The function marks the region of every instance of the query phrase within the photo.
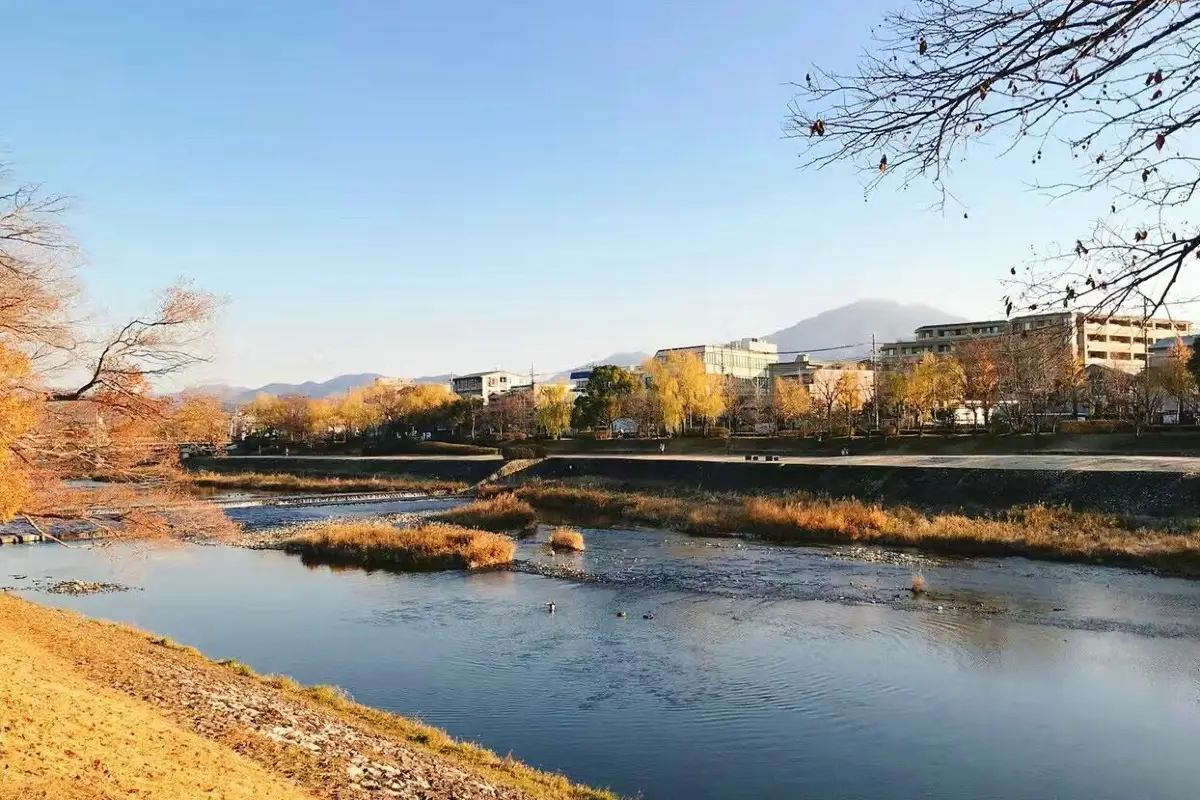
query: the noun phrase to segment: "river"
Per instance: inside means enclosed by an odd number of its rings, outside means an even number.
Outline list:
[[[562,771],[576,780],[647,798],[1014,798],[1076,800],[1195,797],[1200,778],[1200,584],[1118,570],[1012,560],[874,564],[849,551],[778,547],[649,531],[586,531],[587,553],[554,557],[540,541],[521,542],[522,572],[401,574],[311,566],[280,552],[214,546],[73,548],[39,545],[0,548],[0,580],[34,601],[133,624],[197,647],[211,657],[235,657],[262,672],[284,672],[305,683],[337,683],[361,702],[416,717],[544,769]],[[36,579],[119,581],[134,591],[74,598],[22,589]],[[347,509],[246,509],[238,511],[251,525],[291,518],[429,507],[422,502]],[[934,596],[914,599],[905,590],[919,568]],[[576,577],[546,577],[532,572],[550,569]]]

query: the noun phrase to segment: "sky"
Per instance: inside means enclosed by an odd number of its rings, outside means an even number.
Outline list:
[[[1001,313],[1002,276],[1049,242],[1074,239],[1092,211],[1084,201],[1050,202],[1029,190],[1028,161],[983,155],[956,171],[956,190],[971,213],[937,212],[920,193],[884,191],[865,201],[860,176],[850,167],[800,171],[797,144],[781,136],[792,88],[814,64],[852,68],[881,12],[903,0],[816,3],[776,0],[550,2],[299,0],[133,2],[44,2],[10,7],[0,37],[9,66],[0,155],[16,176],[73,198],[67,221],[84,252],[83,278],[91,299],[116,317],[136,311],[180,275],[225,298],[212,361],[189,379],[249,386],[362,372],[412,376],[493,368],[556,371],[622,350],[645,350],[768,333],[864,296],[927,303],[950,313],[988,318]]]

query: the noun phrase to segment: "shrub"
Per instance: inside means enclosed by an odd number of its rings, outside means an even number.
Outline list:
[[[550,539],[550,544],[553,549],[558,550],[583,551],[586,549],[583,535],[577,530],[567,527],[559,527],[552,532]]]
[[[536,512],[530,504],[511,493],[504,493],[481,499],[468,505],[437,514],[434,518],[443,522],[494,531],[505,531],[522,529],[534,525],[536,521]]]
[[[509,460],[539,459],[546,457],[546,450],[541,444],[532,443],[512,444],[506,444],[501,446],[500,452],[504,459]]]
[[[1059,432],[1067,434],[1086,434],[1127,432],[1133,429],[1129,422],[1121,420],[1064,420],[1057,425]]]

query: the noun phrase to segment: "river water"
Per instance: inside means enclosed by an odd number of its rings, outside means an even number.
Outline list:
[[[772,547],[656,531],[584,531],[589,549],[582,555],[554,556],[545,549],[544,534],[520,545],[521,572],[400,574],[311,566],[281,552],[198,546],[173,548],[24,546],[0,548],[0,581],[37,602],[134,624],[199,648],[211,657],[235,657],[262,672],[288,673],[304,683],[337,683],[363,703],[422,718],[456,735],[580,781],[647,798],[1008,798],[1077,800],[1197,797],[1200,774],[1200,584],[1105,568],[1008,561],[872,563],[852,551]],[[374,513],[430,506],[421,502],[339,509],[240,509],[244,521],[257,525],[294,516]],[[37,579],[120,581],[135,591],[73,598],[23,589]],[[905,591],[918,568],[934,595],[915,599]]]

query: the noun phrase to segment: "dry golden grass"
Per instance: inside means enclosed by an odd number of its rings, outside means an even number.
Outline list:
[[[313,558],[367,565],[379,565],[414,570],[473,569],[510,563],[516,550],[514,541],[503,535],[441,523],[432,523],[410,528],[398,528],[386,522],[370,521],[330,521],[299,527],[295,536],[284,543],[285,550]]]
[[[519,530],[534,525],[537,518],[534,508],[528,503],[510,492],[503,492],[482,498],[468,505],[435,515],[433,519],[452,524],[495,531]]]
[[[317,493],[384,492],[388,491],[442,494],[464,491],[467,487],[465,482],[405,476],[328,477],[287,474],[197,472],[185,474],[180,480],[193,486],[206,488]]]
[[[802,494],[779,496],[710,495],[678,496],[544,483],[523,486],[509,492],[533,507],[542,521],[595,527],[607,525],[641,525],[669,528],[699,535],[755,534],[781,543],[857,543],[916,547],[932,551],[969,555],[993,555],[1096,562],[1152,568],[1180,575],[1200,577],[1200,532],[1157,529],[1110,514],[1081,512],[1037,505],[1015,508],[1001,515],[974,517],[956,513],[926,514],[908,507],[886,507],[854,500],[834,500]]]
[[[39,637],[5,623],[17,613],[36,626],[37,609],[14,598],[0,597],[0,760],[0,797],[4,800],[112,800],[131,797],[260,799],[298,800],[311,797],[309,792],[227,747],[203,737],[172,720],[147,703],[92,680],[76,669],[74,653],[62,652],[52,630]],[[128,670],[142,670],[144,666],[129,658]],[[96,646],[109,646],[102,640]]]
[[[325,762],[298,748],[280,744],[237,727],[214,739],[192,733],[192,726],[215,710],[192,704],[178,692],[177,677],[181,669],[194,681],[210,682],[219,690],[231,681],[304,704],[337,722],[392,739],[490,782],[522,792],[533,800],[619,800],[613,793],[574,784],[561,775],[542,772],[469,743],[456,741],[440,729],[353,702],[337,687],[303,687],[285,676],[256,676],[251,669],[234,661],[214,662],[166,640],[126,626],[87,619],[68,611],[48,609],[0,592],[0,765],[0,800],[112,800],[135,797],[296,800],[300,798],[356,796],[340,759]]]
[[[586,549],[583,535],[577,530],[567,527],[558,527],[552,533],[550,539],[550,544],[553,549],[558,550],[583,551]]]

